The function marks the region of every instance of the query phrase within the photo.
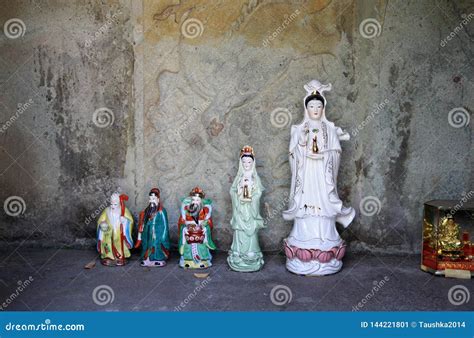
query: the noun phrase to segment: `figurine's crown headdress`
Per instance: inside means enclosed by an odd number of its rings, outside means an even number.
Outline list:
[[[321,84],[322,83],[317,80],[313,80],[303,86],[306,91],[307,95],[314,94],[318,93],[323,96],[323,92],[332,90],[332,84],[329,84],[331,83],[325,85]]]
[[[197,187],[196,187],[192,189],[189,195],[192,196],[196,196],[202,198],[206,197],[204,192],[201,188]]]
[[[254,151],[252,147],[247,145],[242,148],[240,152],[240,158],[244,157],[245,156],[252,157],[250,158],[254,159],[255,155]]]
[[[313,99],[316,99],[322,101],[324,106],[326,106],[326,100],[324,94],[325,91],[329,91],[332,89],[332,85],[330,83],[325,85],[321,84],[321,82],[317,80],[313,80],[308,83],[304,85],[304,89],[305,89],[307,93],[304,100],[305,106],[306,107],[309,101]]]

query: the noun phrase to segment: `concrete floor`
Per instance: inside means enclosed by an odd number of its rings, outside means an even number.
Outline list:
[[[457,310],[474,310],[474,299],[457,307],[448,301],[448,290],[455,285],[465,285],[474,298],[473,280],[450,279],[433,276],[419,270],[419,255],[400,256],[350,255],[345,257],[343,270],[336,275],[321,277],[307,277],[295,275],[285,271],[283,255],[267,255],[265,268],[257,273],[238,273],[228,270],[225,253],[216,254],[213,267],[208,269],[209,277],[199,278],[194,275],[195,271],[178,268],[178,258],[176,252],[165,268],[143,268],[139,266],[138,256],[133,256],[130,264],[121,268],[102,267],[99,263],[92,269],[84,269],[84,265],[95,258],[94,251],[73,250],[27,249],[1,251],[0,270],[0,299],[3,303],[4,310],[71,311],[85,310],[98,311],[213,311],[351,311],[364,299],[360,311]],[[271,291],[277,284],[289,288],[292,300],[283,305],[275,305],[270,298]],[[102,285],[108,286],[113,294],[113,301],[103,305],[97,305],[93,298],[93,290]],[[4,302],[18,289],[18,282],[27,280],[31,276],[33,281],[8,304]],[[374,285],[385,278],[386,283],[374,292]],[[99,297],[98,303],[107,299]]]

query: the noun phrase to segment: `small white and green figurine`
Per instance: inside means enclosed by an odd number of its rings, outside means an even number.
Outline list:
[[[260,199],[264,189],[256,170],[255,161],[255,155],[252,147],[245,146],[240,153],[238,173],[231,186],[230,193],[232,201],[232,212],[231,226],[234,231],[232,245],[227,260],[229,265],[232,270],[242,272],[251,272],[260,270],[264,264],[263,255],[260,248],[258,240],[258,233],[259,229],[264,228],[264,221],[260,214]]]

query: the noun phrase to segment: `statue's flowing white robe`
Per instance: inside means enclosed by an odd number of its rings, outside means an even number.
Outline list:
[[[289,151],[292,176],[289,209],[283,212],[283,218],[287,220],[294,220],[294,226],[287,240],[288,244],[299,248],[329,250],[333,247],[340,245],[342,241],[336,229],[335,222],[340,222],[345,228],[351,223],[355,215],[355,210],[350,207],[344,207],[337,193],[337,175],[340,163],[340,155],[341,151],[340,140],[349,136],[324,118],[318,121],[307,119],[301,124],[292,126]],[[309,131],[306,141],[306,145],[299,144],[299,136],[303,130],[305,121],[309,126]],[[318,153],[314,154],[312,148],[312,139],[317,135]]]

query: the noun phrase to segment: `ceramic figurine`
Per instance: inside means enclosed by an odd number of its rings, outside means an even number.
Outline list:
[[[243,272],[259,271],[264,265],[263,255],[260,249],[258,238],[258,230],[264,227],[264,221],[260,214],[260,199],[264,189],[256,170],[254,150],[249,146],[245,146],[240,153],[238,173],[231,187],[230,192],[232,203],[232,212],[231,226],[234,231],[232,244],[227,261],[232,270]]]
[[[213,226],[211,214],[212,212],[212,201],[209,199],[205,199],[205,195],[202,189],[196,187],[190,192],[189,197],[182,199],[181,208],[181,214],[178,223],[179,245],[179,252],[181,256],[179,265],[184,268],[201,269],[210,267],[212,264],[212,256],[210,250],[215,250],[216,247],[212,239],[212,230]]]
[[[355,210],[350,207],[344,207],[337,193],[337,177],[341,152],[340,140],[349,140],[349,134],[326,119],[325,110],[327,102],[323,92],[331,90],[331,84],[323,85],[318,81],[314,80],[304,86],[307,92],[303,100],[305,116],[302,124],[292,125],[289,152],[289,160],[292,174],[289,207],[283,214],[284,220],[293,220],[293,227],[291,232],[284,242],[284,247],[287,258],[286,265],[287,269],[294,273],[304,275],[325,275],[338,272],[342,267],[342,259],[345,253],[345,245],[336,228],[336,221],[346,227],[350,224],[355,216]]]
[[[122,266],[126,264],[127,260],[130,256],[130,250],[133,246],[132,234],[133,222],[133,218],[129,210],[125,207],[125,203],[128,199],[128,196],[124,194],[113,193],[110,199],[110,206],[104,209],[97,222],[97,249],[101,259],[101,263],[106,266]]]
[[[148,267],[161,267],[166,265],[166,261],[169,256],[170,245],[168,219],[167,212],[160,200],[160,190],[157,188],[153,188],[149,193],[149,204],[145,210],[141,211],[139,218],[138,240],[135,247],[137,248],[141,246],[141,266]]]

